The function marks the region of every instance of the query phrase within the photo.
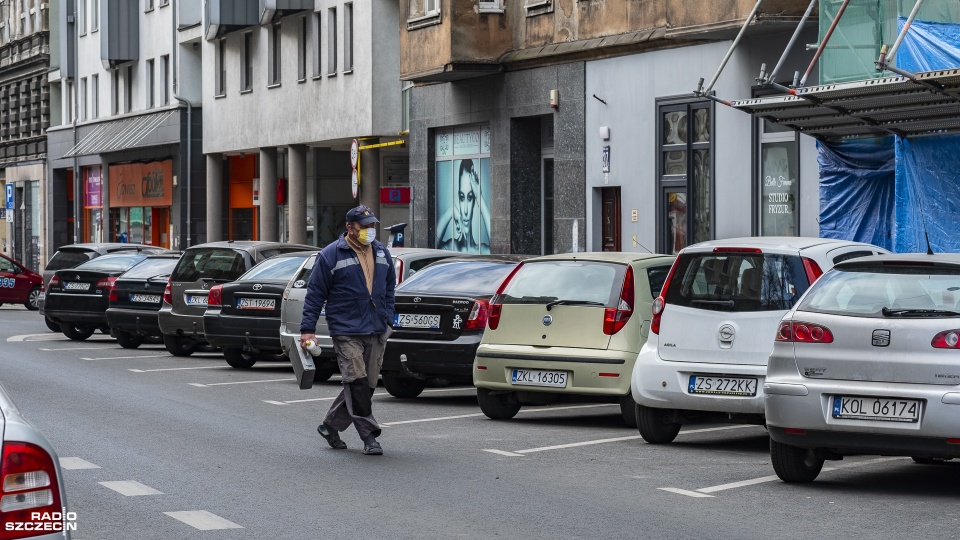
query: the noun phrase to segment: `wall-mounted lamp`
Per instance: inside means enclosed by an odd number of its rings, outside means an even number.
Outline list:
[[[559,105],[559,94],[557,89],[552,89],[549,94],[550,98],[550,107],[554,109],[558,109]]]
[[[610,139],[610,128],[607,126],[600,126],[599,129],[599,135],[601,139],[605,141]]]

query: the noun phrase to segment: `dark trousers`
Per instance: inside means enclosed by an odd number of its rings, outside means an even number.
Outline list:
[[[333,343],[342,377],[343,389],[334,401],[323,422],[338,432],[345,431],[352,423],[356,428],[362,440],[371,435],[379,437],[382,430],[372,414],[372,395],[377,385],[383,359],[386,337],[378,334],[359,336],[333,336]]]

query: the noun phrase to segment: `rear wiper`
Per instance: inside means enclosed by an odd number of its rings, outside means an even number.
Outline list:
[[[883,306],[881,313],[886,317],[906,316],[907,317],[914,316],[918,317],[944,315],[956,316],[960,316],[960,313],[948,310],[926,309],[891,309]]]
[[[730,307],[733,307],[735,304],[733,300],[692,300],[691,303],[696,303],[714,305],[718,305]]]
[[[149,282],[155,279],[163,277],[169,277],[170,274],[166,273],[168,274],[160,274],[153,276],[147,278],[146,281]]]
[[[582,305],[601,306],[605,306],[605,304],[600,302],[593,301],[579,300],[569,300],[560,299],[549,302],[546,305],[547,312],[551,310],[553,306],[560,305]]]

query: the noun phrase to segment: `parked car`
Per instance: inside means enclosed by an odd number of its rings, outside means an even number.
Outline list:
[[[540,404],[555,401],[563,396],[600,396],[619,403],[624,423],[635,428],[635,404],[630,393],[630,377],[636,357],[647,336],[648,320],[644,319],[674,260],[672,256],[634,253],[602,252],[544,256],[524,261],[504,283],[490,302],[487,329],[477,351],[472,374],[481,410],[491,419],[509,419],[516,415],[523,404]]]
[[[300,251],[277,255],[261,262],[233,282],[214,286],[209,289],[207,308],[203,316],[205,337],[210,346],[220,347],[228,364],[234,368],[247,369],[253,366],[258,359],[274,359],[283,352],[279,335],[282,298],[286,286],[307,258],[314,256],[318,248],[308,251]]]
[[[960,457],[960,419],[955,408],[960,404],[960,256],[951,254],[907,254],[863,258],[841,263],[821,278],[779,324],[764,387],[771,460],[778,477],[787,482],[810,482],[817,477],[825,460],[841,459],[846,454],[876,454],[888,456],[910,456],[919,463],[933,463]]]
[[[106,312],[107,321],[111,334],[123,348],[138,348],[147,337],[160,338],[162,334],[159,326],[158,313],[162,303],[162,297],[169,277],[180,257],[180,252],[150,255],[140,263],[118,277],[114,284],[115,288],[109,297],[109,306]]]
[[[385,389],[393,396],[401,398],[414,398],[422,392],[429,379],[441,379],[456,383],[471,383],[473,359],[486,326],[489,301],[501,283],[525,257],[513,255],[488,255],[445,259],[429,266],[401,284],[396,291],[394,323],[394,332],[386,344],[381,375]]]
[[[4,303],[13,303],[22,304],[29,310],[38,310],[43,279],[41,275],[28,269],[18,262],[0,253],[0,306]]]
[[[775,332],[780,320],[819,276],[843,260],[886,252],[881,248],[863,243],[817,238],[785,237],[759,237],[710,241],[687,247],[680,252],[652,309],[651,335],[639,353],[634,369],[632,389],[636,402],[639,433],[648,443],[661,444],[673,442],[682,424],[705,421],[727,421],[764,424],[763,382]]]
[[[185,250],[168,281],[163,297],[163,304],[159,312],[159,321],[165,347],[174,356],[189,356],[200,346],[206,344],[203,315],[207,307],[209,290],[212,286],[233,281],[260,262],[278,254],[315,249],[311,246],[276,242],[246,241],[223,241],[197,245]]]
[[[49,288],[49,283],[56,271],[75,267],[80,264],[106,254],[130,250],[148,253],[159,253],[167,250],[161,247],[142,244],[118,243],[81,243],[64,246],[58,249],[46,264],[42,272],[43,280],[43,286],[38,301],[40,314],[44,315],[46,324],[49,329],[55,332],[61,331],[58,323],[45,316],[44,308],[45,298],[45,293]]]
[[[287,354],[292,346],[299,346],[300,332],[300,323],[302,319],[303,303],[306,293],[306,286],[317,257],[311,256],[305,260],[284,291],[281,312],[280,336],[283,353]],[[436,261],[463,254],[447,250],[397,247],[389,249],[394,261],[398,285],[425,267]],[[322,351],[321,357],[315,359],[316,369],[315,382],[325,381],[338,371],[332,342],[325,319],[322,315],[318,320],[316,328],[317,342]]]
[[[46,316],[60,324],[61,330],[65,336],[72,340],[80,341],[88,339],[98,328],[109,334],[109,329],[106,312],[109,306],[110,297],[116,294],[116,281],[119,276],[146,259],[148,254],[140,252],[121,252],[102,256],[84,263],[74,268],[56,271],[50,282],[46,300]]]
[[[0,524],[24,524],[23,528],[32,532],[9,532],[6,528],[0,536],[4,538],[29,538],[37,540],[70,540],[70,530],[75,523],[65,519],[67,504],[64,479],[57,454],[50,443],[41,432],[23,417],[2,386],[0,388],[0,463]],[[34,531],[51,531],[45,534]]]

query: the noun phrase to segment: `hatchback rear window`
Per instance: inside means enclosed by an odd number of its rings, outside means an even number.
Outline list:
[[[165,258],[148,258],[125,273],[122,277],[124,278],[145,279],[149,278],[158,279],[168,277],[177,263],[179,259],[163,257]]]
[[[798,307],[799,311],[826,313],[853,316],[886,318],[933,317],[956,317],[960,309],[960,269],[937,267],[912,266],[888,264],[883,266],[846,267],[825,274]]]
[[[294,275],[307,256],[286,256],[282,257],[274,257],[266,260],[260,263],[242,276],[242,280],[282,280],[287,281]]]
[[[524,265],[511,280],[500,296],[499,301],[504,304],[545,304],[561,300],[573,303],[593,304],[614,307],[619,298],[626,269],[625,265],[588,261],[539,261]]]
[[[92,271],[115,272],[128,270],[144,260],[148,256],[145,254],[132,253],[134,254],[127,254],[105,255],[86,262],[76,267],[77,270]]]
[[[99,255],[95,251],[77,250],[58,250],[46,265],[45,269],[53,271],[62,269],[73,268],[81,264],[90,260]]]
[[[238,278],[246,271],[246,267],[243,255],[239,252],[230,249],[212,248],[203,248],[194,250],[189,250],[182,256],[171,277],[172,281],[179,282],[190,282],[205,278],[232,281]]]
[[[512,262],[486,261],[458,261],[437,264],[425,267],[414,275],[400,284],[396,289],[408,292],[420,292],[479,295],[490,295],[494,294],[502,282],[518,263]]]
[[[665,295],[666,304],[718,311],[738,312],[757,311],[774,311],[790,309],[809,286],[800,256],[735,252],[731,253],[692,253],[681,256],[674,276]]]

